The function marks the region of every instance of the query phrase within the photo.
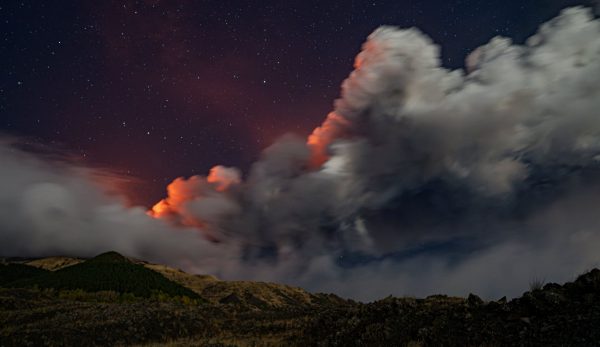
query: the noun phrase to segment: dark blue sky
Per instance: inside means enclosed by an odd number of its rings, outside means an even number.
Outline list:
[[[150,204],[163,196],[164,186],[175,177],[206,173],[215,164],[238,166],[245,170],[275,138],[289,131],[305,136],[324,119],[339,93],[339,85],[351,70],[354,57],[368,34],[380,25],[417,26],[441,45],[444,65],[454,68],[462,67],[467,53],[498,35],[509,36],[520,42],[532,34],[541,23],[555,16],[561,8],[589,2],[569,0],[473,1],[462,0],[398,1],[274,1],[246,2],[227,1],[177,2],[148,1],[90,2],[0,1],[0,132],[26,137],[28,141],[68,151],[87,165],[100,166],[139,178],[142,184],[131,186],[128,193],[135,203]]]

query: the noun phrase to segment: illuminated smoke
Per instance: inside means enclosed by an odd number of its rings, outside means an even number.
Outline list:
[[[333,112],[331,112],[321,126],[315,128],[312,134],[308,137],[307,142],[312,152],[310,166],[315,168],[319,168],[330,158],[329,147],[333,142],[349,132],[351,123],[341,116]]]
[[[223,166],[216,166],[211,169],[209,174],[207,178],[207,182],[214,184],[217,191],[223,192],[227,190],[232,186],[239,184],[241,181],[241,174],[238,169],[232,168],[227,168]]]
[[[237,212],[238,208],[235,201],[227,197],[228,190],[241,182],[240,172],[234,168],[228,168],[221,166],[214,166],[207,177],[199,176],[193,176],[188,179],[178,178],[167,186],[168,197],[155,204],[148,213],[151,217],[166,219],[178,225],[198,227],[210,241],[219,241],[215,231],[215,227],[221,219]]]

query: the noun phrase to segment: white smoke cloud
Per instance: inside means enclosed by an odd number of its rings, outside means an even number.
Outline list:
[[[172,227],[163,221],[147,217],[145,210],[139,207],[128,208],[118,198],[106,194],[106,189],[94,179],[99,176],[107,176],[105,172],[75,166],[64,161],[50,161],[19,149],[14,139],[0,141],[0,161],[2,165],[0,173],[0,253],[4,256],[33,256],[56,255],[89,256],[110,250],[115,250],[131,256],[176,263],[189,259],[199,259],[196,254],[203,253],[209,259],[220,252],[195,229],[183,229]]]
[[[382,27],[370,35],[356,61],[356,69],[343,84],[341,98],[335,102],[335,109],[308,140],[287,136],[268,147],[243,182],[239,170],[217,166],[207,175],[175,180],[168,188],[168,197],[153,209],[154,220],[138,209],[129,209],[106,197],[78,170],[66,165],[51,165],[5,144],[0,147],[0,158],[6,167],[0,173],[0,252],[18,255],[64,253],[87,255],[110,249],[228,278],[280,281],[367,300],[388,294],[477,293],[490,297],[519,294],[535,276],[561,282],[599,262],[600,224],[594,207],[598,205],[600,138],[600,21],[593,18],[590,8],[570,8],[544,26],[521,47],[499,36],[467,57],[467,72],[447,70],[441,66],[439,48],[419,30]]]

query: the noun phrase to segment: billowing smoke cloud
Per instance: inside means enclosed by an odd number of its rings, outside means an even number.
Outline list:
[[[534,277],[561,282],[600,262],[600,218],[596,212],[600,187],[600,24],[586,8],[570,8],[544,26],[523,45],[514,45],[509,39],[497,37],[467,57],[467,72],[441,68],[439,48],[417,29],[380,28],[369,36],[332,112],[307,140],[288,135],[267,148],[242,181],[242,173],[235,168],[215,167],[207,177],[178,178],[168,186],[168,196],[147,213],[125,208],[101,194],[79,170],[63,165],[58,169],[4,144],[0,152],[2,162],[8,164],[0,174],[2,217],[1,252],[19,254],[71,253],[86,255],[109,248],[223,277],[279,281],[363,299],[387,295],[476,292],[487,297],[519,294]]]
[[[106,177],[115,177],[108,172],[83,168],[55,158],[50,161],[20,149],[19,143],[14,138],[0,141],[0,161],[2,165],[0,172],[0,252],[3,256],[38,256],[57,255],[88,256],[112,249],[134,256],[176,263],[198,258],[198,253],[204,253],[208,261],[222,251],[216,249],[194,229],[175,228],[160,220],[148,217],[142,208],[129,208],[118,198],[107,193]],[[173,258],[178,254],[182,255],[178,258]]]

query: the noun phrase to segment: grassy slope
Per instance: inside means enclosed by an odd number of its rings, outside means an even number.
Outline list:
[[[114,252],[109,252],[86,261],[51,272],[47,272],[35,277],[12,282],[9,286],[18,287],[28,287],[37,286],[41,288],[70,289],[81,289],[85,291],[114,291],[120,293],[130,293],[142,297],[148,297],[157,291],[173,296],[186,296],[196,299],[200,298],[198,294],[183,286],[167,279],[160,274],[137,264],[132,263],[126,258]]]
[[[26,265],[27,265],[51,271],[55,271],[73,265],[78,264],[84,261],[84,259],[68,257],[60,256],[50,257],[31,260],[24,263]]]
[[[159,264],[155,264],[137,260],[129,259],[134,262],[161,274],[168,279],[181,285],[191,290],[213,303],[236,303],[246,306],[262,309],[266,307],[304,306],[313,305],[322,301],[321,295],[312,294],[300,288],[273,283],[246,281],[222,281],[211,275],[198,275],[190,274],[178,269]],[[84,261],[78,258],[58,257],[49,257],[26,262],[26,264],[54,271]]]
[[[292,306],[297,307],[301,306],[306,307],[322,302],[322,295],[312,294],[301,288],[274,283],[247,281],[223,281],[208,275],[194,275],[186,273],[180,270],[161,265],[146,263],[143,265],[162,274],[166,277],[194,291],[206,299],[213,303],[225,303],[234,304],[261,309],[268,308],[280,308]],[[345,301],[336,297],[340,302]]]
[[[526,293],[518,299],[485,302],[475,296],[456,298],[439,295],[423,299],[390,297],[370,304],[363,304],[344,301],[333,295],[309,294],[302,291],[286,305],[263,305],[284,299],[288,294],[279,292],[281,288],[295,289],[290,287],[265,283],[220,281],[210,277],[189,275],[179,270],[155,265],[167,277],[192,286],[196,291],[210,296],[211,305],[186,304],[182,302],[158,302],[152,299],[130,303],[109,301],[99,293],[96,301],[77,300],[63,296],[56,292],[22,289],[0,289],[0,340],[5,346],[19,345],[26,341],[39,345],[49,342],[70,345],[89,345],[146,343],[171,341],[169,345],[224,346],[265,346],[269,345],[308,346],[316,345],[333,346],[488,346],[533,345],[600,346],[600,270],[593,270],[564,285],[550,284]],[[110,254],[106,257],[82,263],[120,264],[124,263],[121,256]],[[276,298],[267,298],[276,292]]]
[[[594,270],[565,285],[549,284],[540,289],[527,292],[519,299],[485,302],[474,296],[467,298],[454,298],[441,295],[423,299],[390,297],[370,304],[326,304],[295,310],[291,307],[256,310],[227,305],[186,305],[179,302],[159,302],[149,299],[128,303],[115,302],[98,300],[86,301],[66,299],[55,292],[25,289],[0,289],[0,344],[4,346],[39,345],[60,345],[75,346],[148,344],[157,345],[164,343],[173,346],[430,346],[598,346],[600,341],[600,270]]]

